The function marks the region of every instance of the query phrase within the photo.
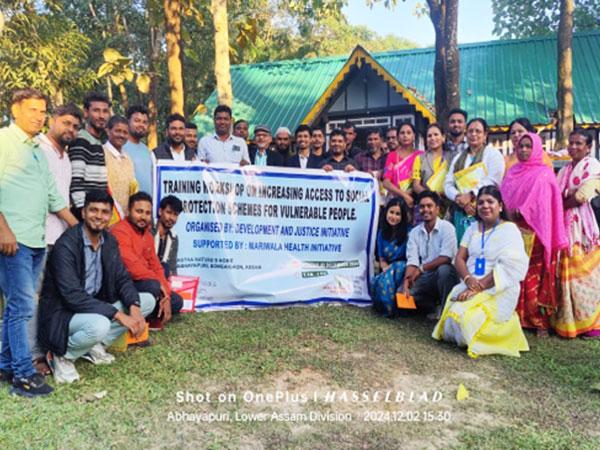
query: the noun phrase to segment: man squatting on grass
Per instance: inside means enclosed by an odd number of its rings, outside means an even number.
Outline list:
[[[111,228],[111,232],[118,242],[122,260],[134,283],[135,288],[141,293],[148,292],[152,294],[157,301],[157,305],[150,318],[150,325],[153,330],[162,329],[163,324],[169,321],[173,314],[178,314],[183,305],[183,299],[176,293],[171,291],[171,287],[165,276],[164,269],[159,260],[154,245],[154,240],[151,230],[152,212],[152,198],[146,192],[139,192],[129,197],[129,203],[127,219],[120,222]]]
[[[42,347],[50,351],[49,361],[57,382],[72,382],[80,378],[73,364],[80,356],[95,364],[110,364],[115,358],[104,350],[128,329],[135,337],[141,335],[145,328],[145,317],[155,309],[155,299],[151,293],[138,293],[121,259],[116,239],[106,231],[114,204],[113,200],[106,191],[91,191],[86,196],[82,212],[83,223],[66,231],[56,242],[47,265],[40,301],[38,338]]]

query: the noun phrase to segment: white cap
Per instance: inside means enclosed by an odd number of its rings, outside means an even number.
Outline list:
[[[286,133],[290,136],[292,135],[291,131],[286,127],[279,127],[276,132],[275,135],[275,137],[279,135],[281,132],[285,132]]]

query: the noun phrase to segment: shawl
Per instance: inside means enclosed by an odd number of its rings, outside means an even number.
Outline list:
[[[568,244],[568,239],[564,223],[564,216],[561,192],[552,170],[543,163],[543,151],[541,138],[537,134],[529,132],[523,136],[519,142],[526,136],[532,140],[532,152],[528,161],[520,161],[509,169],[501,185],[501,192],[504,204],[508,209],[513,211],[518,210],[526,222],[532,229],[544,248],[544,261],[547,268],[551,267],[551,252],[566,248]]]
[[[564,216],[564,222],[568,232],[569,242],[572,249],[575,244],[582,246],[586,252],[597,245],[600,235],[591,204],[589,201],[582,204],[577,207],[566,210]],[[565,196],[574,194],[585,182],[596,179],[600,179],[600,162],[592,157],[586,156],[574,166],[572,162],[561,169],[558,175],[558,183],[560,190]]]

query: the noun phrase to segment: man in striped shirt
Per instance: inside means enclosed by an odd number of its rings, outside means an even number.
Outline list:
[[[107,172],[102,144],[106,140],[105,131],[108,121],[111,115],[111,103],[104,94],[92,92],[84,98],[84,116],[86,120],[86,127],[79,132],[78,137],[70,147],[68,153],[72,167],[72,176],[70,192],[75,216],[81,219],[80,212],[83,206],[86,193],[92,190],[107,191]]]

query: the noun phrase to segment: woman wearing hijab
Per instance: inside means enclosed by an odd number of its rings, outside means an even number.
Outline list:
[[[558,304],[558,292],[556,280],[556,272],[558,251],[568,247],[568,239],[564,225],[562,199],[560,191],[553,172],[543,161],[543,150],[541,138],[533,132],[524,133],[517,143],[515,152],[518,162],[509,169],[501,185],[501,192],[509,215],[521,230],[530,259],[528,271],[522,283],[517,308],[522,328],[535,329],[540,337],[548,335],[548,331],[551,327],[551,318],[556,312]]]
[[[593,137],[584,130],[575,130],[569,137],[568,151],[572,161],[561,169],[558,175],[558,184],[563,197],[564,220],[569,242],[569,249],[561,254],[561,291],[556,319],[554,324],[555,330],[561,337],[572,338],[581,335],[587,338],[600,338],[600,296],[598,292],[600,285],[600,232],[590,203],[600,190],[600,162],[590,155]]]

